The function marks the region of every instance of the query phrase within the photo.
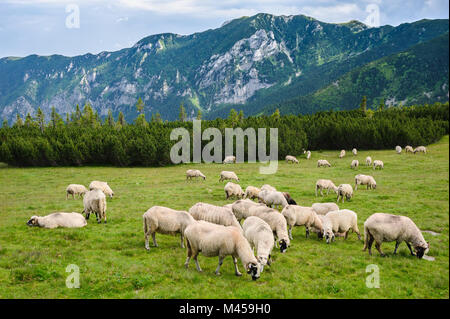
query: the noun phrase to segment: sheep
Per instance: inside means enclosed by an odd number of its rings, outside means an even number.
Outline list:
[[[234,204],[228,204],[221,206],[223,207],[230,210],[231,212],[232,210],[232,205]]]
[[[320,191],[321,196],[325,196],[323,194],[323,189],[327,189],[327,195],[328,195],[330,190],[333,190],[337,195],[337,188],[334,183],[330,180],[326,179],[318,179],[315,186],[315,194],[317,197],[317,191],[320,190]]]
[[[352,153],[355,157],[357,154],[357,149],[355,148],[352,149]]]
[[[223,164],[237,163],[236,162],[236,157],[234,156],[226,156],[224,160],[223,159]]]
[[[264,184],[261,188],[261,192],[263,190],[273,191],[277,191],[275,187],[272,187],[272,186],[268,184]]]
[[[359,174],[355,176],[355,192],[357,189],[358,185],[367,185],[367,189],[376,189],[377,184],[373,176],[367,175]]]
[[[247,240],[252,248],[256,248],[256,254],[258,262],[261,264],[261,271],[262,273],[265,265],[271,265],[271,253],[273,249],[275,239],[272,231],[269,225],[265,221],[258,217],[254,216],[249,216],[244,222],[242,226],[243,227],[244,235]]]
[[[219,256],[219,262],[215,272],[216,275],[220,275],[220,268],[224,259],[228,254],[232,256],[235,268],[235,276],[242,276],[238,269],[237,262],[237,258],[239,258],[248,274],[250,274],[253,280],[257,280],[260,276],[261,266],[253,253],[249,243],[242,233],[238,231],[235,227],[228,227],[203,221],[199,221],[188,226],[184,234],[186,239],[187,249],[187,256],[184,266],[188,268],[191,257],[195,262],[198,272],[203,272],[198,262],[198,256],[199,252],[208,257]]]
[[[220,177],[219,182],[221,182],[225,180],[234,180],[238,182],[239,182],[239,179],[235,173],[231,171],[223,171],[220,173]]]
[[[79,198],[82,198],[88,190],[87,189],[84,185],[76,184],[69,184],[66,189],[66,201],[68,198],[69,194],[71,194],[73,199],[74,199],[74,195],[78,195]]]
[[[189,212],[195,220],[202,220],[221,225],[226,226],[232,226],[237,227],[242,232],[242,227],[234,215],[232,211],[228,208],[213,205],[201,202],[199,202],[192,206],[189,210]]]
[[[293,239],[292,232],[292,226],[305,226],[306,230],[306,237],[309,237],[310,228],[313,227],[320,229],[322,228],[322,222],[318,217],[315,211],[310,207],[306,207],[294,205],[288,205],[282,210],[281,214],[285,217],[288,227],[289,238],[292,240]]]
[[[331,164],[326,160],[318,160],[317,163],[317,167],[328,166],[326,167],[331,167]]]
[[[346,153],[345,150],[341,150],[339,156],[339,158],[343,158],[344,157]]]
[[[326,214],[323,220],[323,226],[322,231],[328,245],[332,241],[334,241],[335,233],[344,233],[344,239],[347,239],[348,233],[350,229],[357,234],[359,240],[361,240],[361,236],[358,228],[357,221],[357,214],[353,211],[346,209],[336,211],[332,211]]]
[[[402,150],[401,146],[397,145],[395,148],[395,150],[397,154],[401,154]]]
[[[95,188],[84,195],[83,202],[84,208],[82,212],[86,214],[86,220],[90,219],[89,218],[91,213],[95,213],[96,217],[98,223],[101,223],[101,220],[104,219],[104,223],[107,223],[106,212],[107,205],[106,204],[106,197],[104,193],[99,189]]]
[[[376,242],[375,245],[381,256],[385,256],[381,249],[382,242],[389,242],[396,241],[394,253],[395,255],[401,242],[405,241],[412,255],[414,256],[413,247],[415,251],[415,254],[419,259],[429,252],[429,243],[426,242],[420,230],[412,220],[405,216],[395,215],[383,213],[374,213],[364,223],[364,251],[368,248],[369,255],[371,255],[371,248],[374,240]]]
[[[258,198],[258,195],[261,190],[259,188],[252,186],[248,186],[245,191],[244,198],[244,199],[248,198],[253,199]]]
[[[297,205],[296,201],[291,197],[289,193],[285,192],[282,193],[286,200],[289,205]]]
[[[384,164],[383,161],[379,160],[374,160],[373,163],[373,167],[374,171],[378,166],[381,170],[382,169],[384,168]]]
[[[28,226],[36,226],[45,228],[49,229],[53,229],[58,227],[75,228],[80,228],[86,226],[87,222],[83,215],[75,212],[70,213],[64,212],[56,212],[45,216],[32,216],[27,223]]]
[[[277,206],[279,205],[283,207],[283,208],[288,205],[288,203],[285,197],[282,192],[278,192],[278,191],[275,192],[271,191],[263,190],[258,194],[259,201],[265,204],[269,207]]]
[[[352,160],[351,164],[351,168],[354,169],[356,169],[359,165],[359,161],[357,160]]]
[[[408,145],[406,146],[405,147],[405,152],[408,153],[409,152],[414,153],[414,151],[412,147],[413,146]]]
[[[335,202],[339,202],[339,201],[340,196],[342,199],[343,204],[344,202],[344,196],[348,201],[352,198],[353,194],[353,190],[351,185],[349,184],[341,184],[338,186],[337,193],[337,201]]]
[[[191,180],[194,178],[198,179],[198,177],[202,177],[204,181],[206,178],[206,177],[200,170],[196,170],[190,169],[186,171],[186,181]]]
[[[113,199],[114,193],[107,183],[108,182],[96,181],[92,181],[89,186],[89,190],[98,189],[102,190],[103,193]]]
[[[246,200],[238,200],[232,204],[232,211],[238,221],[241,222],[241,220],[254,215],[253,212],[253,208],[256,207],[268,207],[263,204],[257,203],[256,203],[248,199],[244,199]]]
[[[156,233],[173,235],[180,233],[181,238],[180,243],[182,248],[184,248],[183,240],[185,228],[196,220],[190,214],[185,211],[178,211],[170,208],[159,206],[153,206],[143,214],[143,222],[145,238],[145,249],[150,250],[149,243],[149,235],[152,236],[154,247],[158,247],[155,237]]]
[[[296,157],[289,155],[288,154],[285,158],[286,162],[288,163],[292,162],[290,163],[294,163],[298,164],[299,162],[296,158]]]
[[[367,156],[365,162],[366,160],[366,164],[367,166],[371,166],[372,164],[372,158],[369,156]]]
[[[242,189],[240,185],[230,182],[229,182],[225,185],[224,190],[226,195],[226,199],[228,199],[234,196],[239,199],[244,197],[245,194]]]
[[[332,202],[328,202],[324,203],[316,203],[312,204],[311,208],[319,215],[325,215],[329,212],[335,210],[339,210],[339,208],[337,204]]]
[[[306,153],[306,159],[310,159],[311,157],[311,151],[308,150]]]
[[[427,150],[425,146],[419,146],[415,148],[413,152],[415,155],[418,152],[422,152],[426,154],[427,152]]]

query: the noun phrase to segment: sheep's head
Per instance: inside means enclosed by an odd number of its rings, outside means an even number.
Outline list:
[[[429,249],[429,244],[427,241],[426,245],[423,244],[415,246],[414,249],[416,253],[416,256],[420,259],[426,254],[428,253]]]
[[[36,216],[32,216],[28,222],[27,223],[28,226],[38,226],[38,217]]]
[[[335,236],[331,228],[323,228],[322,233],[326,240],[327,244],[328,244],[332,241],[334,241]]]
[[[281,253],[285,253],[287,249],[288,245],[288,244],[285,239],[281,239],[279,242],[280,250]]]
[[[246,269],[247,269],[247,273],[251,275],[253,281],[257,280],[260,276],[261,270],[261,265],[258,261],[258,263],[249,262],[251,263],[248,263]]]

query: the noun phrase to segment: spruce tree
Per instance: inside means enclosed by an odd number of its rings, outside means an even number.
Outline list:
[[[36,117],[36,121],[38,125],[39,129],[40,127],[41,132],[43,132],[45,127],[45,116],[43,112],[39,106],[37,112]]]
[[[16,121],[14,125],[14,126],[21,127],[24,125],[22,118],[21,118],[19,113],[17,113],[16,116]]]
[[[126,125],[127,124],[123,113],[121,112],[120,111],[118,118],[118,122],[122,127]]]
[[[182,122],[186,121],[187,116],[186,113],[184,106],[184,105],[182,102],[180,106],[179,120]]]
[[[367,108],[367,100],[366,96],[363,96],[362,100],[360,104],[360,110],[364,112],[366,112]]]
[[[144,105],[145,106],[143,101],[142,101],[141,97],[139,97],[137,102],[136,104],[137,112],[138,110],[139,114],[143,114],[142,113],[144,109]]]

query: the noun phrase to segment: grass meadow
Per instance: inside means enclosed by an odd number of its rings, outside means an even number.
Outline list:
[[[220,164],[190,164],[157,168],[75,167],[29,168],[0,167],[0,298],[449,298],[449,137],[445,136],[441,141],[428,147],[429,154],[396,154],[394,150],[361,151],[354,157],[349,149],[343,159],[338,158],[338,151],[313,151],[310,161],[299,155],[300,165],[281,162],[275,175],[259,175],[259,163],[246,163],[227,166]],[[245,272],[242,277],[235,277],[231,256],[225,259],[220,276],[214,274],[218,259],[198,256],[204,273],[198,273],[192,261],[189,270],[183,267],[187,252],[179,246],[179,237],[157,234],[158,247],[145,251],[142,216],[146,210],[155,205],[167,206],[175,209],[186,210],[199,201],[220,205],[227,204],[223,188],[226,182],[217,182],[222,169],[235,171],[241,179],[240,186],[271,184],[280,190],[289,192],[299,205],[308,206],[315,202],[336,201],[334,193],[324,197],[314,197],[314,182],[320,178],[331,178],[336,184],[345,183],[354,184],[354,176],[359,173],[374,175],[378,186],[376,190],[357,189],[351,202],[340,203],[339,207],[354,210],[358,215],[358,224],[362,234],[364,220],[376,211],[404,215],[413,219],[420,229],[434,231],[440,235],[423,234],[430,245],[429,256],[435,257],[435,262],[411,257],[406,245],[402,243],[396,256],[392,255],[395,243],[384,243],[382,247],[388,257],[381,257],[373,247],[373,257],[362,251],[363,244],[353,232],[346,241],[339,237],[329,246],[314,234],[306,240],[304,227],[296,227],[293,232],[294,239],[287,253],[273,252],[274,264],[266,268],[256,283]],[[89,184],[93,180],[106,180],[115,192],[115,199],[108,199],[107,210],[108,224],[97,224],[92,217],[83,229],[46,229],[27,227],[26,223],[32,215],[46,215],[55,211],[81,212],[83,208],[82,200],[65,200],[65,187],[71,183]],[[66,288],[66,266],[76,264],[80,270],[80,289]],[[366,267],[372,264],[379,266],[380,288],[366,288]],[[189,168],[200,169],[207,177],[206,181],[185,182],[185,171]],[[384,161],[385,169],[374,171],[363,164],[367,155]],[[316,161],[322,158],[334,165],[330,168],[316,168]],[[350,169],[350,161],[355,158],[360,160],[360,167],[356,170]],[[243,266],[239,261],[239,269],[243,273]]]

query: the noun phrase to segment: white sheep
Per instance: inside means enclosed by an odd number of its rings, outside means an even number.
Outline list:
[[[337,201],[335,202],[339,202],[339,199],[342,198],[342,202],[344,203],[344,196],[347,200],[347,201],[351,199],[353,195],[353,189],[351,185],[349,184],[341,184],[338,186],[337,193]]]
[[[415,148],[413,152],[414,154],[418,152],[422,152],[426,154],[427,152],[427,150],[425,146],[419,146]]]
[[[261,188],[261,192],[263,190],[273,191],[277,191],[276,188],[268,184],[264,184]]]
[[[220,173],[220,177],[219,182],[221,182],[225,180],[234,180],[238,182],[239,182],[239,178],[238,177],[234,172],[230,171],[223,171]]]
[[[271,262],[271,253],[273,249],[275,239],[272,231],[269,225],[265,221],[260,218],[256,216],[249,216],[244,222],[242,226],[244,233],[245,238],[247,239],[251,247],[254,249],[256,248],[256,254],[258,262],[261,264],[261,272],[263,271],[265,264],[270,266]]]
[[[317,167],[323,167],[321,166],[331,167],[331,165],[327,160],[319,159],[317,162]]]
[[[298,164],[299,162],[296,158],[296,157],[289,155],[288,154],[285,158],[286,162],[288,163],[292,162],[290,163],[294,163]]]
[[[334,183],[330,180],[326,179],[318,179],[315,186],[315,194],[317,197],[317,193],[319,189],[320,191],[320,193],[323,197],[323,189],[326,189],[327,191],[327,195],[328,195],[330,190],[333,190],[337,195],[337,188]]]
[[[248,186],[245,191],[244,198],[245,200],[246,198],[253,199],[258,198],[258,195],[261,190],[259,188],[252,186]]]
[[[174,235],[180,232],[181,238],[180,240],[181,248],[184,248],[183,240],[184,232],[187,226],[195,222],[194,218],[188,213],[184,211],[179,211],[165,207],[159,206],[153,206],[143,214],[143,220],[145,239],[145,248],[150,251],[149,242],[149,235],[152,236],[154,246],[158,247],[155,237],[156,233]]]
[[[236,163],[236,157],[234,156],[226,156],[223,162],[223,164],[227,164]]]
[[[308,150],[306,153],[306,159],[310,159],[311,157],[311,151]]]
[[[71,193],[73,199],[74,199],[74,195],[78,195],[79,198],[83,197],[86,192],[88,191],[86,187],[84,185],[76,184],[69,184],[66,189],[66,201]]]
[[[281,206],[283,208],[288,205],[286,198],[282,192],[263,190],[259,192],[258,197],[260,201],[261,202],[265,204],[269,207]]]
[[[192,180],[193,178],[198,179],[200,177],[204,179],[205,181],[206,177],[200,170],[196,170],[190,169],[186,171],[186,181],[188,180]]]
[[[359,161],[357,160],[352,160],[351,164],[351,168],[354,169],[356,169],[359,165]]]
[[[282,210],[281,214],[285,217],[288,227],[289,238],[292,240],[293,239],[292,232],[292,226],[305,226],[306,230],[306,237],[309,237],[311,227],[316,227],[314,228],[322,229],[322,222],[318,217],[315,211],[310,207],[306,207],[295,205],[288,205]]]
[[[429,243],[426,242],[420,230],[416,225],[409,217],[382,213],[374,213],[364,223],[364,251],[368,248],[369,253],[371,256],[371,248],[374,240],[376,242],[375,245],[381,256],[385,256],[381,249],[381,244],[384,242],[389,242],[396,241],[394,253],[395,255],[401,242],[405,241],[410,251],[411,255],[414,255],[412,248],[413,247],[418,258],[422,258],[429,251]]]
[[[256,203],[248,199],[243,199],[245,200],[238,200],[232,204],[232,211],[238,221],[241,222],[242,219],[245,219],[249,217],[254,215],[254,213],[253,208],[258,207],[264,207],[262,208],[268,207],[263,204],[257,203]]]
[[[36,226],[51,229],[59,227],[74,228],[80,228],[86,226],[87,222],[83,215],[75,212],[70,213],[64,212],[57,212],[44,216],[32,216],[27,223],[28,226]]]
[[[91,213],[95,213],[96,217],[98,223],[101,223],[101,220],[104,219],[104,223],[107,223],[106,212],[107,205],[106,204],[106,198],[104,192],[97,188],[95,188],[84,195],[83,202],[84,208],[82,212],[86,214],[86,220],[90,219],[89,218]]]
[[[384,168],[384,164],[383,161],[379,160],[374,160],[373,163],[373,167],[374,171],[378,166],[379,169],[383,169]]]
[[[89,190],[98,189],[102,190],[103,193],[111,198],[114,196],[114,193],[107,183],[108,182],[96,181],[92,181],[89,186]]]
[[[332,202],[328,202],[324,203],[316,203],[312,204],[311,208],[319,215],[325,215],[329,212],[335,210],[339,210],[339,208],[337,204]]]
[[[372,164],[372,158],[369,156],[367,156],[365,160],[367,166],[371,166]]]
[[[235,268],[235,274],[239,276],[243,275],[238,271],[237,258],[239,258],[248,274],[250,274],[253,280],[260,278],[261,266],[254,255],[250,246],[246,238],[234,227],[228,227],[203,221],[199,221],[188,226],[184,234],[186,239],[187,249],[187,256],[184,266],[188,268],[190,260],[193,257],[197,269],[200,273],[202,270],[198,262],[198,255],[200,252],[207,257],[219,256],[219,262],[215,272],[216,275],[220,275],[220,268],[224,259],[228,255],[232,256]]]
[[[339,156],[339,158],[343,158],[345,156],[346,152],[345,150],[341,150]]]
[[[352,153],[355,157],[357,154],[357,149],[355,148],[352,149]]]
[[[408,153],[409,152],[414,153],[414,148],[413,150],[412,146],[408,145],[406,146],[405,147],[405,152]]]
[[[202,220],[221,225],[226,226],[232,226],[237,227],[242,232],[242,227],[231,210],[228,208],[213,205],[201,202],[199,202],[192,206],[189,210],[189,212],[195,220]]]
[[[397,145],[395,148],[395,150],[397,154],[401,154],[402,150],[401,146]]]
[[[367,175],[359,174],[355,176],[355,190],[357,190],[358,185],[367,185],[367,189],[376,189],[377,184],[373,176]]]
[[[351,230],[357,234],[359,240],[361,240],[361,236],[358,228],[357,221],[357,214],[353,211],[346,209],[341,210],[328,212],[323,219],[323,226],[322,231],[323,235],[326,239],[326,242],[334,241],[335,235],[337,233],[344,233],[344,238],[347,239],[349,230]]]
[[[230,182],[229,182],[225,185],[224,190],[226,195],[226,199],[228,199],[234,196],[235,197],[238,199],[239,199],[243,198],[245,194],[240,185]]]

